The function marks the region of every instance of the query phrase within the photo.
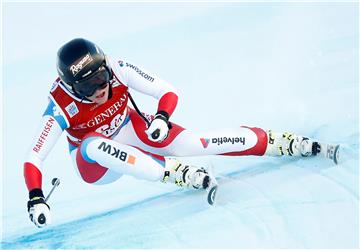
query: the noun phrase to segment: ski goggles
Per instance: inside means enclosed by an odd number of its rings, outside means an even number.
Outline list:
[[[90,75],[86,78],[80,81],[73,84],[73,90],[82,97],[89,97],[93,95],[94,95],[97,90],[106,88],[108,84],[112,78],[112,72],[106,64],[105,61],[94,73]]]

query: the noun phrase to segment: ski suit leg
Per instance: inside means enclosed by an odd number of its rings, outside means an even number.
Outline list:
[[[166,156],[193,156],[216,155],[227,155],[231,156],[250,155],[264,155],[268,144],[268,136],[266,132],[259,128],[240,127],[236,128],[215,130],[210,132],[193,133],[172,122],[172,127],[167,138],[163,142],[159,143],[153,142],[149,140],[145,132],[147,128],[145,123],[142,119],[133,109],[130,113],[130,121],[120,132],[114,139],[121,143],[134,146],[155,154]]]
[[[320,144],[312,139],[286,132],[284,133],[277,133],[270,130],[266,131],[260,128],[255,128],[243,126],[229,129],[220,129],[207,132],[201,132],[197,133],[191,132],[173,123],[168,136],[165,140],[160,143],[150,141],[145,131],[147,129],[146,124],[136,111],[130,110],[130,121],[114,139],[122,143],[134,146],[155,154],[166,156],[194,156],[217,155],[237,156],[248,155],[253,155],[260,156],[264,155],[273,156],[280,156],[284,155],[305,157],[317,155],[321,150]],[[335,146],[332,146],[335,153]],[[322,148],[326,148],[325,143]],[[332,157],[324,156],[328,158]]]
[[[121,177],[124,174],[128,174],[137,178],[152,181],[160,181],[164,176],[164,157],[149,154],[137,148],[122,144],[110,139],[106,138],[100,134],[96,133],[90,133],[85,137],[80,146],[72,151],[71,154],[79,175],[80,175],[85,182],[96,184],[106,184],[114,181]]]

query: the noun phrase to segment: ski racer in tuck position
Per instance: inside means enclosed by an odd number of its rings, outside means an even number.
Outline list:
[[[125,174],[139,179],[172,183],[182,187],[198,189],[207,189],[216,181],[206,169],[184,164],[174,158],[163,157],[217,155],[239,156],[244,155],[267,155],[276,156],[287,155],[303,157],[320,155],[337,161],[338,146],[318,142],[309,138],[289,133],[277,133],[259,128],[243,127],[196,134],[191,132],[169,120],[177,105],[178,95],[174,87],[151,73],[123,60],[114,60],[105,54],[97,45],[85,39],[78,38],[68,42],[59,49],[57,56],[57,69],[59,76],[54,83],[50,91],[48,105],[42,117],[41,123],[24,164],[24,177],[29,192],[28,211],[32,222],[40,228],[50,223],[50,211],[42,190],[42,163],[65,129],[70,153],[77,173],[85,182],[98,185],[113,182]],[[153,116],[142,114],[133,103],[134,109],[128,106],[128,100],[133,101],[128,91],[130,88],[158,99],[157,113]],[[46,219],[40,220],[40,215]]]

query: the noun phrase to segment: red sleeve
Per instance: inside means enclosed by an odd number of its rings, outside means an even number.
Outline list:
[[[175,109],[177,105],[178,100],[178,96],[174,93],[172,92],[168,92],[161,97],[158,104],[158,112],[160,111],[164,111],[170,116],[171,116]]]
[[[39,189],[41,189],[42,185],[42,175],[40,171],[36,166],[31,163],[27,162],[25,162],[24,165],[24,175],[26,184],[29,191],[30,191],[36,188]]]

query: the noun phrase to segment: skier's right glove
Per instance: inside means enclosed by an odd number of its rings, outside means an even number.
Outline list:
[[[43,193],[41,189],[34,189],[30,191],[29,196],[30,199],[27,204],[30,219],[36,226],[40,228],[45,226],[51,223],[50,208],[48,204],[45,201]]]

